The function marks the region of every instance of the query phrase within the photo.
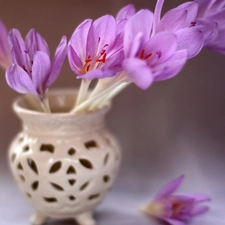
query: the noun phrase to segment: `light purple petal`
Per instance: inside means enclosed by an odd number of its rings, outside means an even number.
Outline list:
[[[124,50],[125,58],[131,58],[137,56],[137,54],[140,50],[141,45],[142,47],[143,41],[143,33],[138,33],[133,39],[132,41],[131,39],[130,46],[128,49],[128,45],[126,49],[125,48],[124,46]],[[125,43],[124,44],[125,46]]]
[[[16,91],[20,93],[30,93],[34,95],[38,95],[38,94],[29,75],[25,72],[22,68],[15,64],[12,64],[6,71],[6,79],[9,86]]]
[[[123,51],[121,51],[113,55],[113,57],[110,57],[112,58],[106,60],[106,62],[105,66],[102,67],[103,70],[110,69],[115,70],[114,74],[115,74],[121,70],[122,70],[122,62],[124,58],[124,55]]]
[[[35,87],[39,94],[39,95],[44,96],[46,89],[46,80],[48,76],[50,71],[51,65],[50,59],[48,54],[44,52],[38,51],[37,51],[34,56],[34,62],[32,68],[32,77],[33,83]]]
[[[160,199],[165,198],[175,192],[179,187],[183,181],[184,179],[184,175],[183,175],[179,177],[174,180],[173,180],[164,186],[158,193],[156,197],[156,199]]]
[[[198,17],[206,17],[211,14],[213,14],[219,11],[223,8],[225,7],[225,2],[222,0],[207,0],[209,1],[203,0],[197,0],[195,1],[199,4],[199,8]]]
[[[122,20],[121,21],[117,23],[117,34],[123,33],[125,28],[125,26],[128,20],[126,19]]]
[[[118,13],[116,17],[116,21],[118,22],[124,19],[128,19],[135,14],[135,10],[136,12],[134,5],[132,4],[130,4],[126,6],[121,9]]]
[[[88,19],[87,19],[76,28],[70,40],[69,41],[68,45],[71,45],[82,62],[84,62],[86,58],[86,57],[87,39],[88,35],[92,22],[92,20]]]
[[[176,50],[178,45],[176,36],[172,33],[166,32],[160,32],[154,36],[147,42],[142,47],[145,52],[145,55],[152,54],[152,56],[147,59],[149,65],[155,62],[156,64],[163,62],[172,56],[172,55]]]
[[[222,54],[225,54],[225,30],[221,31],[219,31],[218,36],[210,43],[207,44],[209,45],[205,46],[212,50],[216,51]]]
[[[175,33],[177,37],[178,41],[178,48],[179,50],[186,49],[188,52],[188,58],[192,58],[198,54],[201,50],[204,44],[204,37],[202,32],[194,28],[185,28],[180,30]]]
[[[195,19],[197,15],[198,9],[198,4],[195,2],[187,2],[183,4],[182,4],[176,8],[173,9],[167,12],[162,18],[158,28],[158,32],[161,31],[168,31],[175,32],[182,28],[189,27],[189,26]]]
[[[83,69],[83,65],[79,57],[76,53],[72,46],[70,44],[68,47],[68,60],[71,68],[75,74],[79,74],[82,72],[79,72]]]
[[[153,35],[154,35],[159,25],[161,17],[162,7],[163,9],[164,0],[157,0],[157,1],[154,13],[153,26]]]
[[[211,199],[210,197],[204,194],[189,194],[184,193],[180,194],[176,194],[176,196],[181,196],[185,198],[190,198],[195,200],[195,202],[201,202],[210,201]]]
[[[3,22],[0,19],[0,63],[3,67],[7,67],[11,62],[11,58],[10,49],[8,41],[8,32]]]
[[[50,54],[49,50],[48,45],[44,38],[34,29],[34,28],[30,30],[26,37],[25,41],[26,49],[28,52],[31,60],[33,60],[34,56],[37,51],[41,51],[46,53],[46,54],[50,55]]]
[[[212,43],[214,39],[218,36],[218,24],[215,22],[213,22],[207,19],[198,19],[197,21],[196,19],[196,24],[195,28],[196,28],[201,31],[204,37],[204,45],[206,45]]]
[[[215,12],[211,15],[207,16],[207,19],[213,21],[211,22],[216,22],[220,28],[225,28],[225,22],[224,24],[225,16],[225,9],[220,9],[220,10]]]
[[[87,74],[82,75],[78,75],[77,78],[80,79],[94,79],[98,78],[96,79],[101,79],[106,77],[102,70],[100,69],[93,69],[95,70],[91,70],[86,73]]]
[[[107,58],[109,58],[115,54],[123,49],[123,33],[119,33],[116,37],[114,42],[112,46],[108,48],[110,49],[107,50]]]
[[[27,67],[27,59],[25,51],[27,50],[25,46],[24,40],[23,39],[19,31],[18,30],[13,28],[13,29],[10,30],[9,35],[9,42],[12,47],[13,45],[14,53],[12,56],[13,57],[12,59],[13,63],[17,63],[19,66],[23,67],[23,66]]]
[[[113,45],[114,42],[117,34],[116,27],[116,22],[113,16],[109,15],[104,15],[106,16],[101,17],[93,22],[92,26],[90,28],[88,35],[87,42],[86,57],[91,56],[91,58],[95,58],[101,51],[109,46]]]
[[[209,211],[209,207],[207,206],[198,206],[194,207],[190,213],[192,217],[195,216],[197,216],[205,213]]]
[[[181,221],[169,218],[164,218],[162,219],[171,225],[186,225],[186,223]]]
[[[60,42],[60,43],[57,48],[53,59],[51,65],[51,70],[49,75],[46,81],[46,88],[47,88],[54,83],[56,79],[57,79],[64,62],[65,59],[67,55],[67,37],[65,36],[63,36]]]
[[[142,36],[142,42],[145,43],[150,37],[150,33],[152,29],[153,15],[149,10],[141,10],[129,19],[127,23],[125,28],[124,41],[124,48],[125,54],[126,56],[130,56],[130,50],[133,46],[134,42],[134,38],[136,38],[138,34],[141,34]]]
[[[188,56],[187,50],[180,50],[182,51],[175,52],[172,57],[171,56],[168,60],[161,64],[153,68],[154,76],[154,81],[160,81],[172,78],[173,77],[179,73],[185,64],[187,60],[187,56]]]
[[[128,77],[128,81],[134,82],[138,87],[142,89],[146,89],[150,86],[153,81],[153,76],[151,70],[146,64],[143,60],[140,60],[135,58],[131,58],[129,59],[125,59],[123,62],[123,67]]]

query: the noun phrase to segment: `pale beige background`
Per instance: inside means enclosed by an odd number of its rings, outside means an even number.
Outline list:
[[[210,194],[214,199],[211,212],[204,217],[200,217],[191,224],[196,225],[225,225],[224,211],[225,203],[225,57],[205,49],[200,55],[189,61],[181,73],[174,79],[154,84],[148,91],[143,91],[134,86],[128,88],[115,99],[113,109],[107,118],[109,126],[117,135],[120,139],[123,147],[123,162],[120,175],[113,191],[106,201],[99,209],[97,215],[100,225],[155,225],[155,221],[148,220],[136,211],[137,205],[151,199],[152,194],[163,184],[173,178],[183,173],[188,176],[182,190],[194,192],[204,192]],[[87,18],[96,18],[106,13],[115,14],[123,6],[130,2],[125,0],[0,0],[0,16],[7,26],[19,28],[24,37],[30,28],[35,27],[47,40],[53,53],[62,35],[70,36],[77,25]],[[4,72],[0,71],[0,185],[0,225],[23,225],[28,224],[27,219],[32,210],[29,204],[17,188],[11,176],[7,163],[7,146],[20,127],[20,122],[11,110],[11,103],[18,94],[9,88],[5,82]],[[54,87],[77,87],[79,83],[69,68],[67,61],[62,70],[61,74]],[[145,7],[153,9],[156,0],[136,0],[132,1],[138,9]],[[165,9],[171,8],[184,1],[178,0],[166,0]],[[64,222],[51,222],[52,225],[60,224],[71,225],[72,221]]]

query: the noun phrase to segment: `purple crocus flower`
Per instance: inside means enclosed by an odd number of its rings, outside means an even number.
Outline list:
[[[221,0],[195,0],[198,4],[199,5],[199,9],[197,17],[195,24],[196,28],[204,28],[206,37],[205,40],[205,46],[211,49],[219,52],[223,54],[225,54],[225,7],[225,1]]]
[[[198,2],[186,2],[175,8],[170,10],[160,19],[161,12],[164,0],[158,0],[156,7],[155,14],[155,21],[154,33],[165,31],[173,32],[176,36],[178,41],[178,49],[187,49],[188,53],[188,58],[191,58],[197,55],[201,50],[204,45],[204,35],[201,29],[196,29],[195,25],[197,25],[195,21],[198,13]]]
[[[201,205],[202,202],[210,201],[210,199],[207,195],[201,194],[177,194],[173,193],[179,188],[184,179],[183,175],[172,181],[163,187],[158,193],[154,199],[149,205],[141,206],[141,210],[146,213],[146,214],[167,222],[172,225],[184,225],[193,217],[203,214],[209,210],[208,206]]]
[[[147,89],[153,81],[158,81],[168,79],[176,75],[181,70],[187,59],[187,50],[177,50],[177,38],[172,32],[161,32],[150,38],[150,35],[152,30],[153,14],[148,10],[141,10],[127,20],[126,25],[125,25],[123,42],[124,60],[122,60],[122,65],[123,71],[117,74],[115,73],[105,73],[104,75],[91,73],[84,75],[83,77],[91,79],[96,78],[103,78],[112,76],[116,76],[116,78],[122,82],[134,82],[139,87],[143,89]]]
[[[141,10],[129,19],[127,23],[125,28],[124,41],[124,48],[125,60],[123,61],[124,77],[127,81],[131,81],[141,88],[144,89],[148,88],[153,81],[158,81],[168,79],[176,75],[181,69],[185,63],[187,59],[187,50],[178,50],[177,39],[173,33],[169,32],[161,32],[150,38],[151,32],[152,32],[153,14],[148,10]]]
[[[114,17],[110,15],[106,15],[94,21],[90,19],[86,20],[78,26],[74,32],[69,42],[68,47],[68,57],[71,68],[78,76],[78,78],[84,78],[99,77],[103,78],[106,74],[111,76],[121,70],[121,61],[123,57],[122,50],[122,40],[117,27],[117,23]]]
[[[5,26],[1,20],[0,21],[0,65],[3,69],[7,69],[11,64],[11,58],[10,49],[8,41],[8,32]]]
[[[33,95],[38,96],[42,99],[45,98],[46,91],[51,84],[56,80],[58,76],[66,56],[67,52],[67,40],[65,36],[63,36],[59,45],[56,50],[55,55],[51,63],[50,58],[50,54],[48,46],[46,42],[40,34],[35,31],[35,29],[31,29],[27,35],[25,41],[22,38],[20,32],[16,29],[12,29],[9,33],[9,40],[12,47],[11,51],[13,64],[7,69],[6,74],[6,79],[9,86],[13,89],[20,93],[29,93]]]

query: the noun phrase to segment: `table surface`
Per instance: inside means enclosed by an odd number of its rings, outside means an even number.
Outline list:
[[[128,186],[119,179],[115,187],[102,204],[97,209],[95,213],[95,217],[98,222],[98,225],[161,225],[165,224],[147,217],[137,210],[139,204],[146,203],[152,194],[147,191],[137,192],[139,191],[129,191]],[[9,172],[3,174],[1,181],[5,181],[1,183],[0,202],[0,225],[29,225],[28,218],[33,212],[30,204],[17,187]],[[191,221],[190,225],[224,225],[225,217],[224,213],[225,199],[221,192],[221,196],[217,196],[214,202],[211,206],[211,210],[208,214],[198,217]],[[56,220],[50,219],[45,225],[75,225],[74,220]],[[135,178],[129,184],[133,183],[132,190],[140,184],[140,182],[135,182]]]

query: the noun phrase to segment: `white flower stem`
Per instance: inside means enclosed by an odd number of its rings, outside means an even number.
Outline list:
[[[90,110],[94,110],[98,108],[100,108],[104,106],[106,104],[120,92],[131,83],[129,82],[124,82],[126,83],[122,83],[115,88],[115,89],[111,91],[106,95],[103,96],[93,103],[88,109]]]
[[[50,109],[48,97],[44,97],[46,98],[40,98],[40,103],[45,113],[51,113],[51,109]]]
[[[117,88],[108,94],[105,98],[101,99],[101,103],[100,101],[98,105],[100,108],[102,107],[109,101],[112,99],[124,89],[130,84],[131,84],[131,82],[128,82],[120,84]]]
[[[96,101],[103,96],[107,95],[108,93],[117,87],[117,86],[121,84],[121,81],[119,80],[117,81],[113,84],[100,92],[92,97],[90,98],[89,98],[81,104],[72,110],[70,113],[73,114],[80,111],[84,110],[94,102]]]
[[[100,79],[97,83],[93,91],[92,92],[89,97],[90,98],[101,92],[103,90],[111,85],[115,82],[115,77],[112,77],[108,78]]]
[[[74,109],[84,102],[87,98],[88,93],[88,89],[90,85],[91,81],[90,79],[86,80],[88,79],[82,79],[81,85],[78,93],[76,103]]]

